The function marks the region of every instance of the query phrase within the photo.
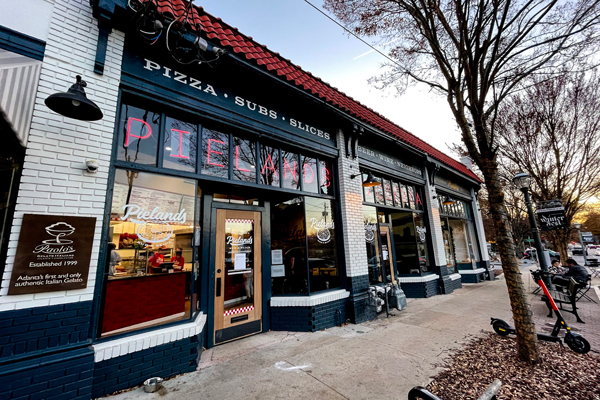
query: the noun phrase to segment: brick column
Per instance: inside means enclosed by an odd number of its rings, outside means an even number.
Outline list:
[[[351,319],[353,323],[359,323],[376,318],[376,313],[368,307],[368,289],[369,285],[368,272],[368,265],[365,240],[364,221],[362,206],[362,179],[360,172],[358,158],[346,157],[344,134],[340,129],[337,133],[337,141],[340,154],[338,165],[340,188],[340,202],[343,230],[344,252],[347,280],[347,287],[350,292],[349,303],[347,314]],[[351,175],[358,175],[355,179],[351,179]]]
[[[453,276],[449,275],[445,253],[444,241],[440,216],[439,203],[435,186],[430,184],[428,179],[426,179],[425,188],[425,196],[427,196],[429,227],[430,235],[434,251],[433,258],[430,254],[431,263],[435,263],[434,270],[440,276],[438,284],[441,290],[442,294],[447,294],[452,293],[454,289],[462,287],[460,277],[457,273]]]
[[[485,268],[487,271],[490,266],[490,262],[484,228],[483,225],[483,221],[480,207],[474,190],[471,190],[472,203],[473,215],[473,221],[475,226],[476,232],[476,237],[480,251],[481,259],[480,264],[481,268]],[[492,280],[494,274],[486,276],[488,279]]]

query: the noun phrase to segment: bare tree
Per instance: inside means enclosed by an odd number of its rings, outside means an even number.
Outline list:
[[[539,360],[537,339],[515,253],[498,169],[498,141],[494,127],[498,105],[515,90],[524,78],[535,72],[556,68],[559,59],[570,61],[587,56],[596,39],[599,8],[597,0],[562,1],[548,0],[325,0],[325,7],[345,24],[351,26],[356,34],[379,37],[385,43],[393,42],[389,55],[393,62],[388,64],[389,70],[377,81],[384,86],[394,86],[401,92],[411,83],[421,82],[445,96],[461,132],[463,141],[471,157],[482,172],[488,191],[489,201],[516,327],[518,350],[521,360],[536,364]]]
[[[520,170],[527,172],[532,176],[532,199],[538,201],[560,199],[565,207],[566,218],[570,225],[575,214],[582,210],[588,200],[600,193],[600,76],[594,71],[574,73],[566,71],[556,76],[535,75],[524,81],[527,88],[508,97],[499,108],[496,129],[498,133],[500,157],[508,162],[502,164],[504,172],[509,176]],[[572,228],[565,228],[546,232],[560,253],[566,256]]]

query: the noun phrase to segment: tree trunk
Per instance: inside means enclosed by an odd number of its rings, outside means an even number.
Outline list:
[[[484,165],[480,166],[484,175],[485,183],[488,191],[490,208],[496,231],[496,241],[498,246],[514,319],[517,339],[517,347],[520,359],[531,364],[539,363],[538,341],[527,297],[515,252],[515,246],[507,216],[507,212],[504,201],[504,194],[498,178],[498,167],[496,162],[492,157],[481,160]]]

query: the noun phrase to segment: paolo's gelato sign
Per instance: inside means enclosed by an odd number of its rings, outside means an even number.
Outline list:
[[[96,220],[95,218],[66,216],[25,214],[19,239],[8,294],[13,295],[77,289],[86,288]]]

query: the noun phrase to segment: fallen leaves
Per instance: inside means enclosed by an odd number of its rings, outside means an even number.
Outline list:
[[[476,400],[495,379],[500,379],[503,383],[497,395],[497,400],[549,400],[553,399],[568,400],[600,400],[600,358],[591,354],[580,355],[555,343],[540,342],[541,363],[534,366],[528,365],[518,359],[516,344],[514,338],[505,338],[490,333],[487,337],[474,340],[450,355],[443,365],[445,370],[436,376],[426,389],[444,400]]]

